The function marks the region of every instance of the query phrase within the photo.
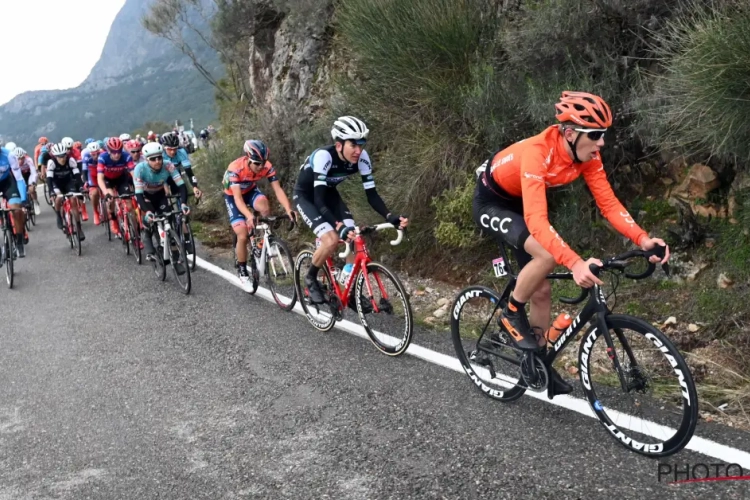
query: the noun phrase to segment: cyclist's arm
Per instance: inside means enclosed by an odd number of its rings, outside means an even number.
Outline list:
[[[310,160],[313,168],[313,179],[314,203],[319,212],[324,219],[335,228],[338,224],[333,214],[328,208],[325,203],[325,196],[328,189],[327,180],[327,174],[332,165],[332,159],[329,153],[324,150],[319,150],[314,152]]]
[[[616,197],[607,179],[601,160],[592,160],[583,170],[583,176],[593,195],[598,207],[604,216],[618,232],[625,236],[638,245],[643,237],[648,236],[646,232],[638,226],[625,208]]]
[[[546,170],[544,152],[540,149],[526,150],[521,160],[520,172],[524,213],[524,219],[530,233],[554,258],[556,262],[570,269],[578,261],[583,259],[567,245],[549,222],[545,180]]]
[[[81,190],[83,183],[83,179],[82,179],[80,170],[79,170],[77,162],[74,158],[70,158],[68,162],[69,167],[70,167],[73,174],[74,184],[77,190]]]
[[[183,149],[180,150],[181,156],[181,163],[182,167],[187,175],[193,188],[198,188],[198,182],[193,172],[191,163],[187,152]]]
[[[136,167],[133,171],[134,192],[137,203],[139,207],[142,211],[144,213],[148,211],[146,205],[144,194],[145,181],[143,179],[140,169]]]
[[[368,153],[363,150],[358,162],[358,166],[359,170],[367,197],[368,202],[372,208],[384,218],[387,218],[389,211],[376,189],[372,169],[371,162]]]
[[[286,194],[281,186],[276,172],[272,165],[268,161],[267,164],[269,166],[269,170],[266,176],[268,180],[274,191],[276,197],[279,202],[288,214],[292,212],[293,210]]]
[[[25,202],[27,198],[27,187],[19,164],[18,159],[15,155],[11,154],[8,157],[11,169],[14,175],[19,191],[22,202]]]
[[[172,180],[179,191],[180,199],[182,204],[187,204],[187,187],[184,182],[178,170],[171,163],[167,163],[166,167],[171,176]]]
[[[29,157],[26,157],[25,162],[30,171],[29,180],[29,184],[36,184],[38,181],[38,176],[37,171],[33,163]]]
[[[47,163],[46,172],[48,189],[50,193],[54,193],[56,189],[54,181],[54,175],[55,165],[53,161],[49,160]]]
[[[104,194],[108,193],[105,182],[105,166],[100,157],[97,163],[97,183],[102,193]]]

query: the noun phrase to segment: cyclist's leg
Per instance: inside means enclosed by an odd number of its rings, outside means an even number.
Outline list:
[[[318,210],[313,201],[311,194],[299,191],[295,191],[293,197],[293,201],[304,222],[312,229],[316,236],[320,241],[320,245],[313,254],[312,263],[310,270],[310,275],[317,277],[317,270],[324,265],[327,258],[332,255],[338,244],[339,239],[337,234],[331,224],[325,220]],[[335,190],[329,189],[327,194]]]
[[[239,269],[246,272],[247,254],[247,246],[248,234],[245,217],[236,205],[233,195],[228,195],[224,194],[225,203],[231,227],[236,236],[236,240],[235,253]],[[247,196],[243,196],[245,203],[252,208],[252,192]]]
[[[344,226],[351,227],[355,227],[356,224],[350,211],[338,192],[337,190],[332,189],[329,197],[326,201],[326,204],[337,219],[343,222]],[[354,264],[355,256],[352,252],[347,258],[346,262],[350,264]],[[338,234],[336,243],[338,245]]]
[[[155,214],[159,214],[163,213],[166,207],[166,198],[163,193],[160,198],[157,193],[149,193],[144,194],[143,221],[143,239],[144,248],[146,252],[147,258],[152,258],[156,252],[152,240],[152,226],[145,221],[145,213],[150,211]]]
[[[251,195],[251,205],[254,210],[260,212],[261,216],[266,217],[270,215],[270,209],[269,202],[267,198],[256,186],[253,190],[248,193],[248,195]]]
[[[530,235],[524,220],[520,203],[505,203],[495,198],[484,197],[475,195],[473,205],[473,217],[477,225],[499,243],[505,243],[511,246],[514,257],[520,269],[512,297],[516,303],[521,304],[531,301],[531,312],[529,316],[529,326],[540,328],[543,333],[549,326],[551,302],[550,285],[546,277],[555,267],[555,262],[551,255]]]

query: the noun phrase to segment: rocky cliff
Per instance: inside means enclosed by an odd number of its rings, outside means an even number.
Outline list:
[[[0,107],[0,134],[6,140],[12,140],[26,147],[33,147],[39,135],[46,135],[55,141],[66,135],[79,139],[90,136],[99,137],[120,133],[138,126],[147,121],[183,119],[195,118],[197,124],[201,124],[215,117],[213,88],[194,70],[190,60],[165,40],[151,35],[139,23],[152,0],[127,0],[114,20],[100,58],[85,81],[75,89],[26,92]],[[221,73],[221,66],[217,55],[203,44],[195,43],[201,59],[210,70]],[[199,28],[208,30],[206,22],[197,16],[195,22]]]

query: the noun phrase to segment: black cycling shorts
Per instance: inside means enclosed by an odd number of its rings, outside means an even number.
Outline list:
[[[69,174],[69,175],[61,177],[54,177],[52,183],[56,194],[59,190],[59,194],[66,194],[71,193],[76,191],[76,183],[73,174]]]
[[[108,178],[104,178],[105,187],[109,189],[114,189],[118,195],[134,194],[134,188],[131,175],[127,173],[113,179]]]
[[[330,223],[325,220],[318,210],[314,202],[312,194],[304,191],[295,190],[293,194],[293,204],[306,224],[314,231],[316,237],[320,237],[324,234],[335,229]],[[351,213],[335,188],[330,188],[326,189],[325,205],[331,212],[336,220],[342,222],[345,226],[354,227],[355,223]]]
[[[21,203],[21,196],[15,177],[11,171],[6,179],[0,181],[0,193],[2,193],[2,197],[10,204],[17,204]]]
[[[523,268],[532,258],[524,249],[524,245],[530,234],[524,219],[522,199],[513,197],[503,192],[504,197],[485,186],[480,175],[477,181],[472,204],[472,213],[474,221],[484,233],[488,234],[499,244],[505,243],[511,246],[513,255],[518,264],[519,268]]]

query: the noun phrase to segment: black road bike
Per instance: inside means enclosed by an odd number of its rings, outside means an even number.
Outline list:
[[[502,294],[486,286],[472,285],[459,292],[451,309],[451,326],[453,343],[461,365],[474,384],[488,397],[507,402],[517,400],[528,390],[551,393],[549,370],[562,351],[582,332],[578,353],[578,376],[585,396],[594,414],[617,441],[632,451],[651,457],[669,456],[683,449],[693,436],[698,418],[697,391],[690,371],[682,355],[665,334],[651,324],[639,318],[622,314],[613,314],[607,300],[614,296],[621,276],[636,280],[650,276],[657,266],[647,261],[651,255],[664,256],[663,246],[651,251],[634,250],[603,261],[603,267],[591,266],[592,273],[611,277],[612,292],[606,297],[600,284],[581,291],[579,298],[560,298],[564,304],[579,304],[588,299],[582,310],[554,343],[537,351],[523,351],[515,347],[498,321],[515,285],[517,276],[510,267],[505,248],[501,246],[502,257],[493,261],[496,276],[510,276]],[[572,273],[558,273],[547,276],[553,280],[572,280]],[[626,270],[639,262],[639,273]],[[666,263],[664,269],[667,274],[669,269]]]

